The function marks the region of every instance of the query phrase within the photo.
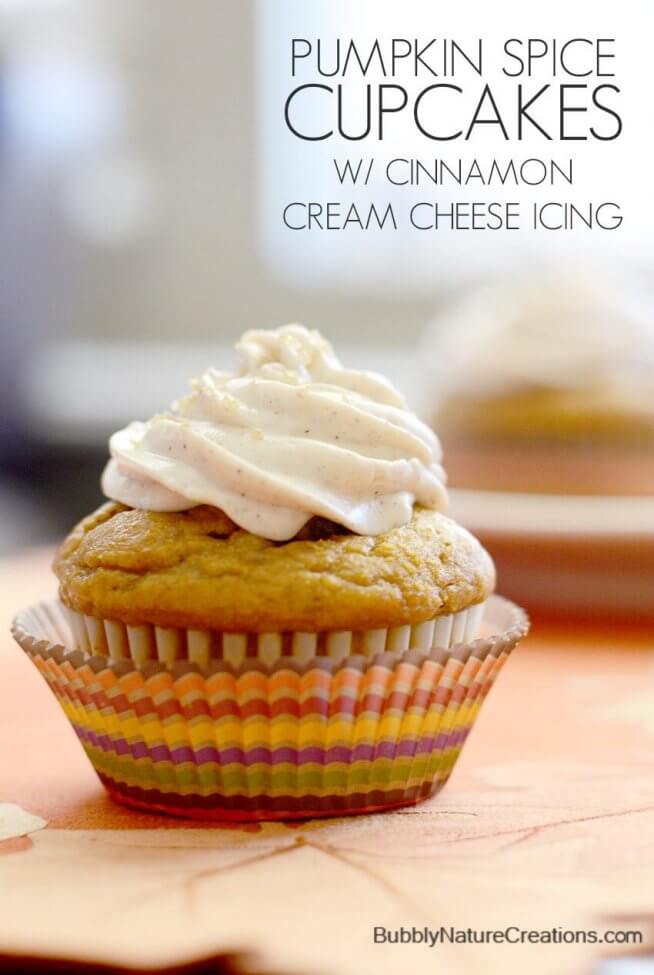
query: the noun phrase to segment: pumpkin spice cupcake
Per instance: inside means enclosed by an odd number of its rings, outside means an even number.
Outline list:
[[[60,601],[18,614],[13,633],[51,685],[103,782],[115,798],[140,807],[203,818],[260,819],[350,813],[403,805],[431,795],[447,778],[480,705],[506,657],[527,628],[523,611],[494,595],[493,562],[477,540],[443,513],[447,495],[438,439],[407,408],[399,393],[381,376],[342,368],[327,342],[300,326],[247,333],[238,345],[242,365],[235,375],[209,369],[169,411],[114,434],[102,485],[110,501],[80,523],[60,547],[53,564],[60,583]]]
[[[654,495],[654,329],[650,304],[634,289],[617,280],[598,281],[580,276],[561,275],[492,287],[473,293],[444,311],[427,332],[422,352],[437,393],[431,406],[432,423],[442,437],[453,487],[553,494],[645,496]]]

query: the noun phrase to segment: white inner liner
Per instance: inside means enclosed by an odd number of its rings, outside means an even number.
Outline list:
[[[222,659],[237,666],[249,658],[257,658],[270,665],[285,655],[304,661],[314,656],[325,656],[340,660],[352,654],[371,656],[383,652],[402,652],[410,649],[428,652],[436,648],[448,648],[462,642],[467,643],[479,637],[486,603],[482,602],[457,613],[442,616],[419,624],[364,631],[260,633],[233,633],[144,625],[130,626],[118,621],[103,620],[64,609],[71,631],[73,647],[90,655],[97,654],[107,656],[113,661],[131,659],[138,667],[150,661],[158,661],[169,666],[179,660],[188,660],[202,667],[213,661]]]

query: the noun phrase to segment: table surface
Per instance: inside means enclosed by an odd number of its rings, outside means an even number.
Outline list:
[[[528,929],[623,927],[615,918],[654,911],[654,633],[640,629],[540,624],[512,656],[483,709],[450,782],[440,795],[412,809],[378,815],[286,825],[212,826],[144,815],[113,804],[105,795],[54,698],[7,632],[14,611],[53,592],[48,552],[32,550],[0,564],[0,787],[0,803],[14,803],[47,821],[46,828],[0,841],[0,952],[17,951],[142,966],[167,966],[217,952],[254,952],[256,971],[325,975],[384,975],[411,968],[413,973],[496,971],[550,975],[591,971],[598,949],[585,945],[374,945],[373,926],[494,929],[514,925]],[[15,823],[15,834],[31,828]]]

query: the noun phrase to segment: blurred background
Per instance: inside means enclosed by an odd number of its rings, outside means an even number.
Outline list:
[[[162,0],[153,19],[152,5],[138,0],[0,0],[0,324],[2,347],[0,383],[2,520],[0,550],[59,536],[70,522],[99,499],[98,478],[110,432],[128,419],[154,412],[183,390],[189,377],[215,361],[244,329],[300,320],[324,330],[337,342],[353,335],[362,341],[403,342],[415,337],[433,308],[428,296],[392,300],[369,293],[359,296],[281,279],[270,265],[260,240],[258,220],[258,165],[263,149],[257,127],[257,4],[198,1],[191,19],[183,3]],[[134,380],[147,368],[147,384]]]
[[[126,422],[159,411],[207,364],[232,364],[231,342],[245,329],[299,321],[324,331],[348,363],[382,370],[403,388],[413,406],[440,429],[455,461],[453,483],[463,489],[454,509],[474,528],[524,549],[525,532],[541,571],[544,551],[533,541],[562,523],[579,527],[579,510],[559,507],[560,499],[594,494],[604,499],[581,532],[582,540],[618,519],[638,572],[651,563],[650,536],[654,536],[648,470],[634,465],[634,456],[652,460],[653,303],[649,291],[654,259],[651,210],[647,211],[652,127],[647,126],[646,33],[636,31],[638,3],[603,12],[602,33],[619,38],[621,84],[630,92],[625,107],[625,137],[609,145],[572,144],[582,175],[573,190],[540,188],[537,199],[619,199],[626,216],[621,231],[540,234],[294,233],[283,228],[279,213],[285,201],[335,198],[331,157],[382,152],[379,144],[354,150],[346,142],[299,144],[282,126],[283,101],[290,87],[290,37],[388,37],[438,34],[430,3],[385,4],[287,0],[194,1],[192,12],[179,0],[0,0],[0,553],[55,540],[101,499],[98,485],[109,433]],[[533,29],[523,5],[504,0],[501,10],[480,11],[474,34],[492,40]],[[551,18],[568,36],[597,34],[597,5],[584,2]],[[383,153],[432,159],[438,152],[400,125],[383,146]],[[528,500],[519,531],[509,521],[501,493],[539,494],[539,487],[559,499],[547,510]],[[480,438],[519,458],[503,481],[487,477],[501,453],[471,466]],[[600,468],[577,473],[576,459],[610,430]],[[517,334],[526,335],[522,357],[548,362],[546,374],[528,375],[511,355]],[[480,145],[448,147],[447,160],[493,154],[492,134]],[[470,36],[465,12],[448,11],[448,36]],[[503,157],[543,154],[542,140],[503,147]],[[580,364],[566,372],[565,394],[548,407],[542,391],[560,387],[561,362]],[[512,380],[487,389],[478,376],[501,372],[509,359]],[[617,465],[630,471],[612,493],[606,472]],[[389,190],[374,182],[358,200],[379,200]],[[547,438],[567,428],[563,457]],[[410,190],[416,198],[435,198],[434,186]],[[482,429],[490,398],[497,426]],[[637,500],[620,512],[611,493]],[[549,300],[563,279],[565,298],[557,305]],[[470,198],[473,191],[451,187],[447,197]],[[602,539],[613,565],[619,543]],[[489,195],[503,200],[524,190],[506,189]],[[548,155],[564,159],[572,152],[557,145]],[[618,380],[606,364],[624,360]],[[558,464],[562,476],[538,477]],[[516,436],[515,415],[529,418]],[[537,402],[514,398],[538,390]],[[451,418],[468,417],[464,432]]]

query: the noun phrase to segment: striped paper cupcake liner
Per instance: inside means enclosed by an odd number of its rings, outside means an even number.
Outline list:
[[[70,624],[72,645],[86,653],[107,656],[113,661],[131,659],[136,666],[141,667],[150,661],[158,661],[169,666],[180,660],[189,660],[204,668],[213,661],[224,660],[236,667],[252,657],[270,664],[288,656],[305,661],[315,656],[326,656],[340,661],[352,655],[362,655],[369,658],[384,652],[402,652],[412,649],[445,648],[472,640],[478,635],[484,613],[484,604],[480,603],[453,614],[448,614],[420,624],[362,631],[240,633],[161,627],[147,624],[131,626],[115,620],[101,619],[78,613],[61,606]]]
[[[366,812],[411,804],[435,793],[447,780],[481,705],[511,650],[529,628],[524,611],[498,596],[487,601],[482,628],[489,635],[448,648],[413,649],[369,655],[353,654],[339,661],[325,654],[302,659],[290,655],[271,662],[247,657],[236,665],[228,660],[210,660],[206,667],[189,660],[166,664],[154,659],[138,667],[130,657],[120,660],[71,648],[70,632],[58,601],[43,603],[17,615],[12,632],[55,694],[100,778],[114,798],[133,806],[201,819],[230,820],[284,819]]]

